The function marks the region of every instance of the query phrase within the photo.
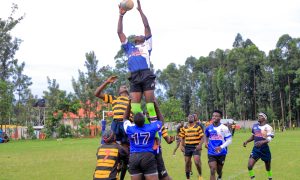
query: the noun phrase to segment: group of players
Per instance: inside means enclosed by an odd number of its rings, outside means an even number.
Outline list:
[[[120,85],[118,96],[102,93],[107,85],[113,83],[117,80],[117,76],[111,76],[95,90],[95,95],[107,103],[112,104],[113,118],[111,125],[111,129],[104,132],[102,136],[104,144],[99,147],[97,151],[97,165],[93,176],[94,180],[113,180],[119,179],[124,180],[127,168],[132,180],[169,180],[173,179],[168,175],[163,159],[160,142],[162,136],[169,145],[176,139],[172,136],[168,136],[167,131],[163,124],[164,119],[159,109],[159,106],[154,97],[155,83],[156,77],[150,68],[150,56],[152,49],[152,36],[150,27],[147,18],[142,10],[140,0],[137,0],[137,9],[141,17],[144,27],[144,36],[135,36],[131,39],[128,39],[123,32],[123,17],[127,12],[119,6],[118,34],[122,47],[128,58],[128,68],[130,72],[129,83],[130,81],[130,93],[125,85]],[[213,123],[205,128],[197,123],[197,115],[188,115],[188,123],[180,128],[178,132],[177,145],[181,147],[185,157],[185,169],[186,179],[190,179],[193,157],[198,173],[198,179],[202,179],[201,158],[201,153],[203,142],[208,150],[208,162],[210,169],[210,179],[216,179],[215,174],[218,174],[217,179],[222,179],[222,170],[225,160],[228,146],[232,141],[232,136],[227,126],[223,125],[220,121],[223,115],[221,111],[215,110],[212,115]],[[255,141],[255,146],[249,159],[248,169],[251,179],[255,178],[253,168],[256,161],[260,158],[266,162],[266,167],[270,179],[272,175],[270,167],[271,155],[267,144],[270,142],[273,135],[272,129],[266,123],[267,117],[263,113],[259,115],[259,124],[253,127],[253,135],[244,144],[245,147],[248,142]],[[147,111],[142,111],[141,100],[144,96]]]

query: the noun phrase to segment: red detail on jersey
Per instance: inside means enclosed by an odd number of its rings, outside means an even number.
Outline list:
[[[112,150],[105,150],[106,155],[103,160],[104,161],[108,158],[111,151]]]

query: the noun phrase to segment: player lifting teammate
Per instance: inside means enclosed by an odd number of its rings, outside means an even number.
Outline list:
[[[142,180],[143,176],[144,176],[146,180],[158,180],[157,162],[154,153],[153,147],[155,138],[155,134],[162,128],[162,121],[156,121],[149,124],[145,124],[145,118],[143,113],[138,113],[134,115],[134,125],[129,120],[125,120],[124,124],[124,128],[127,135],[130,140],[130,148],[129,167],[129,171],[131,175],[131,180]],[[131,109],[130,104],[125,113],[124,118],[127,118],[130,110]]]
[[[141,1],[137,0],[138,7],[137,8],[141,16],[144,27],[144,35],[136,36],[133,37],[133,42],[129,41],[123,32],[123,16],[125,15],[126,11],[119,6],[119,14],[120,12],[118,23],[118,35],[121,42],[124,50],[128,58],[128,68],[130,72],[130,78],[129,76],[130,85],[131,107],[134,114],[141,112],[143,112],[141,106],[141,99],[144,94],[146,103],[146,107],[149,114],[150,118],[154,119],[156,118],[156,114],[153,101],[154,99],[155,79],[156,77],[150,69],[150,56],[152,49],[152,36],[150,27],[147,18],[143,12],[141,6],[140,2]]]
[[[126,110],[129,103],[129,94],[126,86],[125,85],[121,85],[119,89],[118,96],[116,96],[108,94],[103,94],[102,92],[106,87],[109,84],[113,83],[117,80],[117,76],[111,76],[97,88],[94,94],[96,97],[101,98],[104,102],[112,104],[113,116],[113,120],[111,124],[111,128],[114,133],[116,136],[116,140],[118,144],[121,144],[128,149],[129,147],[129,142],[126,134],[125,133],[123,125],[123,116]],[[128,162],[127,163],[126,158],[122,163],[120,178],[120,180],[123,180],[125,176]]]

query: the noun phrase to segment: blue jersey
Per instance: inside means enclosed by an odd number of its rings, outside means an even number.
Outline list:
[[[149,152],[150,152],[154,153],[153,146],[156,132],[160,130],[162,126],[162,122],[160,121],[153,122],[150,124],[146,124],[142,127],[139,127],[133,124],[128,120],[127,119],[124,123],[124,129],[130,141],[130,153]]]
[[[269,137],[273,138],[274,137],[274,133],[273,129],[270,125],[266,124],[262,126],[259,125],[259,123],[255,124],[254,124],[252,128],[252,133],[254,137],[254,143],[258,141],[265,140]],[[265,144],[260,147],[268,146],[267,142],[266,144]]]
[[[205,134],[208,139],[208,155],[219,156],[228,154],[227,153],[227,148],[223,148],[219,153],[215,151],[215,148],[221,146],[226,140],[227,139],[231,137],[231,134],[227,126],[220,124],[220,125],[216,127],[212,124],[208,126],[205,131]]]
[[[128,58],[128,68],[130,72],[135,72],[141,70],[150,69],[150,56],[152,49],[152,36],[150,36],[146,38],[144,43],[137,45],[126,40],[126,41],[122,46]]]

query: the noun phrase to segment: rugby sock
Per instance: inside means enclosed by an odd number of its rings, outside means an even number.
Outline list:
[[[271,171],[267,171],[268,178],[270,179],[271,178],[272,180],[272,171],[270,170]]]
[[[145,124],[150,124],[150,121],[146,115],[145,118]]]
[[[152,119],[155,119],[157,117],[154,105],[153,101],[152,103],[146,103],[146,107],[150,117],[150,121]]]
[[[134,115],[140,112],[143,112],[141,106],[141,104],[139,103],[131,103],[131,109]]]
[[[189,179],[190,179],[190,172],[186,172],[186,178]]]
[[[249,170],[249,175],[251,179],[254,179],[255,177],[253,168],[252,170]]]

